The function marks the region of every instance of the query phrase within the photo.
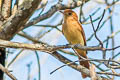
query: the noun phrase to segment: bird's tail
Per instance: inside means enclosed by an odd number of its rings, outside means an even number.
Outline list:
[[[85,51],[78,49],[74,49],[77,51],[78,55],[81,55],[79,56],[78,56],[80,60],[81,59],[83,58],[79,57],[81,56],[85,58],[87,59],[86,51]],[[88,70],[89,68],[89,61],[80,61],[80,65],[81,65],[87,68]],[[88,76],[86,75],[87,74],[81,73],[83,78],[86,78]]]

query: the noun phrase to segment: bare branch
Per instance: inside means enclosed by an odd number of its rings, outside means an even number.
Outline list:
[[[51,74],[52,74],[56,71],[66,66],[72,65],[73,64],[77,62],[84,61],[90,61],[103,62],[107,62],[105,61],[110,62],[114,62],[118,64],[119,65],[120,65],[120,63],[116,61],[111,60],[99,59],[82,59],[78,60],[68,63],[57,68],[50,73]],[[120,67],[120,66],[119,66],[119,67]]]
[[[38,6],[41,1],[42,0],[25,0],[19,7],[15,15],[13,15],[10,17],[1,25],[0,30],[0,38],[3,39],[10,40],[16,33],[22,29],[21,25],[22,26],[23,26],[32,14]]]
[[[83,46],[79,44],[73,45],[62,45],[58,46],[43,44],[45,43],[33,44],[28,44],[22,43],[14,42],[3,40],[0,39],[0,45],[1,47],[16,48],[23,48],[27,49],[36,50],[47,52],[51,52],[52,51],[53,52],[57,50],[69,48],[73,48],[78,49],[90,51],[96,51],[97,50],[104,51],[102,50],[106,51],[110,51],[115,49],[120,48],[120,46],[118,46],[114,48],[103,48],[95,46],[87,47],[88,46]]]
[[[72,61],[63,56],[57,52],[52,52],[54,53],[49,53],[60,61],[66,64],[67,64],[74,69],[81,72],[86,74],[86,75],[90,77],[90,73],[89,70],[82,66],[72,62]],[[104,78],[99,77],[101,76],[96,75],[97,79],[98,80],[103,80]],[[71,65],[68,63],[73,63]],[[108,80],[107,78],[106,80]]]
[[[2,3],[3,7],[2,5],[2,15],[5,17],[3,18],[7,18],[10,17],[11,13],[11,7],[12,3],[10,2],[13,0],[4,0],[4,3]]]
[[[0,64],[0,70],[1,70],[5,73],[13,80],[17,80],[16,77],[15,77],[5,68],[3,68],[5,67]]]
[[[81,1],[77,1],[79,2],[74,2],[71,6],[67,5],[64,5],[59,3],[51,7],[51,9],[42,15],[36,17],[31,21],[24,26],[24,28],[31,26],[37,23],[50,17],[56,12],[59,10],[63,10],[68,8],[72,9],[77,7],[81,5]]]
[[[95,29],[92,19],[91,15],[90,18],[93,29],[94,33],[95,33],[95,37],[99,42],[101,46],[102,47],[103,47],[103,43],[102,42],[98,37],[96,33],[99,28],[101,22],[105,14],[105,9],[104,11],[101,18],[99,22],[98,21],[97,29]]]
[[[93,63],[90,68],[90,72],[91,80],[96,80],[96,77],[95,66]]]

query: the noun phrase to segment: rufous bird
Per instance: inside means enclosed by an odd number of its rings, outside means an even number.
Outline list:
[[[68,41],[70,44],[80,44],[84,46],[86,46],[86,40],[84,31],[81,24],[78,19],[78,17],[76,13],[70,9],[66,9],[66,10],[63,11],[65,12],[60,11],[62,14],[63,12],[64,18],[64,22],[62,26],[62,31],[65,37]],[[77,55],[79,59],[83,59],[79,56],[81,56],[87,59],[87,54],[86,56],[87,51],[82,50],[78,49],[74,49],[75,52],[77,52]],[[89,68],[89,61],[80,61],[80,65],[81,65],[87,68],[88,70]],[[86,78],[88,76],[86,74],[82,73],[81,73],[83,78]]]

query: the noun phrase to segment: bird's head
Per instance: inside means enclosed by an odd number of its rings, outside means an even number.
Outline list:
[[[63,11],[59,11],[64,15],[64,19],[70,18],[74,18],[74,19],[78,20],[78,17],[76,13],[70,9],[65,9],[63,13]]]

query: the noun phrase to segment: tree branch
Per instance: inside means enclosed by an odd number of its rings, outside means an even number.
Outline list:
[[[78,2],[75,2],[71,5],[64,5],[60,3],[57,4],[51,7],[51,9],[42,15],[38,16],[33,19],[28,23],[23,27],[25,28],[31,26],[37,23],[50,17],[56,12],[59,10],[63,10],[68,8],[72,9],[77,7],[81,5],[82,2],[80,1],[76,1]]]
[[[11,13],[11,3],[12,5],[11,1],[13,0],[4,0],[4,3],[2,3],[3,7],[2,5],[2,15],[3,15],[5,19],[9,17],[10,17]]]
[[[5,73],[13,80],[17,80],[16,77],[13,76],[5,67],[0,64],[0,70],[1,70]]]
[[[72,61],[63,56],[57,52],[56,51],[54,52],[50,52],[51,55],[56,58],[60,61],[66,64],[68,64],[68,67],[69,66],[78,71],[84,73],[88,76],[90,77],[90,71],[86,68],[82,66],[72,62]],[[101,77],[97,75],[96,74],[97,80],[102,80],[105,79]],[[71,64],[68,63],[73,63]],[[106,80],[108,80],[107,78]]]
[[[24,0],[24,2],[19,6],[17,12],[16,10],[16,14],[15,14],[10,17],[1,25],[0,30],[0,39],[10,40],[16,33],[22,29],[21,25],[22,26],[23,26],[31,16],[32,14],[38,6],[40,4],[41,0]]]
[[[120,46],[119,46],[112,48],[103,48],[95,46],[83,46],[79,44],[73,45],[58,45],[58,46],[43,44],[44,43],[34,44],[30,44],[22,43],[14,42],[3,40],[0,39],[0,45],[1,47],[16,48],[25,48],[26,49],[37,50],[45,52],[53,52],[57,50],[69,48],[81,49],[82,50],[93,51],[97,50],[101,51],[105,50],[106,51],[116,50],[114,49],[120,48]]]

